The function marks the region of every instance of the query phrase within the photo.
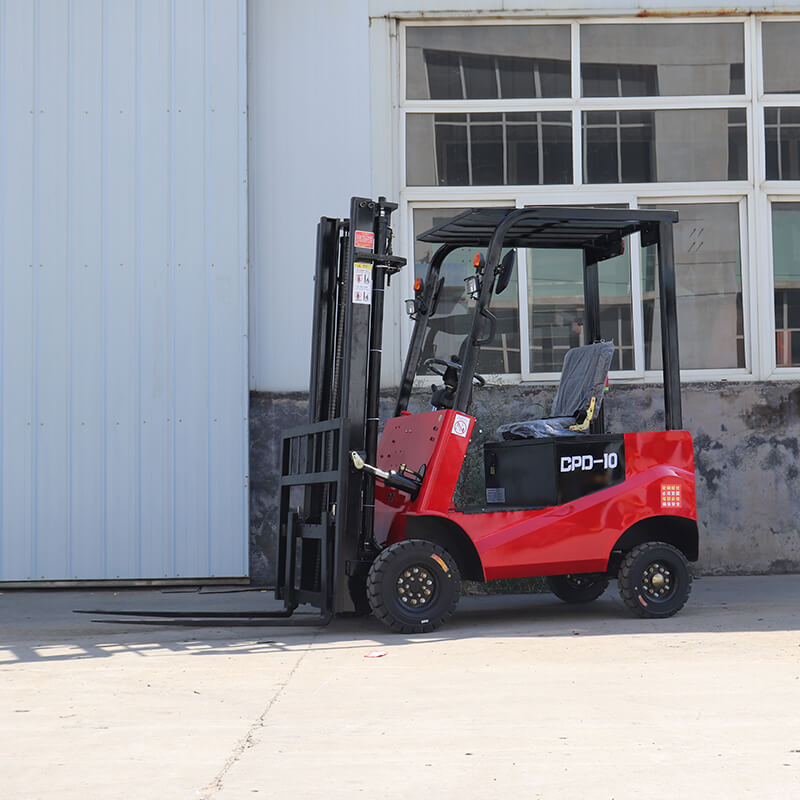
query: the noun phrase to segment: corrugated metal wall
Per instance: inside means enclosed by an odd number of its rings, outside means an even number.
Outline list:
[[[247,571],[247,383],[246,6],[242,0],[0,0],[0,575],[0,581],[243,576]]]

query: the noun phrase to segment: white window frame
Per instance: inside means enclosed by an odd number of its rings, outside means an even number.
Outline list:
[[[762,29],[764,23],[775,22],[800,22],[800,14],[776,17],[762,16],[756,18],[753,31],[754,60],[753,64],[754,80],[757,90],[754,102],[754,136],[760,175],[758,203],[757,207],[759,236],[755,246],[755,258],[766,266],[766,275],[762,273],[757,287],[759,307],[762,311],[757,331],[761,349],[764,377],[773,380],[800,380],[800,366],[778,367],[775,349],[775,328],[774,295],[775,291],[772,234],[772,204],[784,202],[800,202],[800,181],[788,181],[766,180],[765,174],[766,160],[766,143],[764,119],[764,110],[769,107],[800,107],[800,94],[764,93]]]
[[[408,253],[413,253],[413,208],[489,205],[620,203],[711,203],[739,203],[745,368],[681,370],[682,380],[690,382],[762,380],[766,378],[795,379],[800,376],[800,367],[776,367],[774,348],[773,270],[771,256],[771,202],[794,202],[800,195],[800,181],[764,181],[765,150],[763,112],[764,106],[800,105],[800,95],[763,95],[761,24],[776,19],[769,16],[691,16],[644,20],[628,16],[573,18],[484,18],[474,15],[457,18],[411,18],[396,22],[395,51],[396,74],[394,115],[399,142],[396,176],[400,200],[401,226],[407,226]],[[408,113],[496,113],[500,112],[571,111],[573,178],[572,184],[528,186],[407,186],[405,120]],[[572,97],[513,100],[406,100],[406,30],[419,25],[454,26],[569,25]],[[583,184],[582,112],[591,110],[712,109],[717,108],[744,108],[747,122],[747,179],[742,181],[680,182],[636,184]],[[743,27],[745,73],[743,94],[632,98],[584,98],[580,96],[580,26],[591,24],[737,24]],[[644,337],[641,295],[639,247],[631,247],[631,270],[635,369],[611,374],[617,382],[661,382],[661,371],[644,371]],[[558,374],[530,372],[525,257],[520,253],[519,264],[521,373],[486,376],[494,383],[553,383]],[[404,277],[405,296],[410,296],[414,270],[406,270]],[[403,341],[407,343],[412,324],[405,320]],[[800,13],[780,20],[800,21]]]

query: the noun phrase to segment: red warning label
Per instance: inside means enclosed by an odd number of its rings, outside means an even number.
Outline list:
[[[371,232],[355,230],[355,247],[373,250],[374,248],[374,233]]]

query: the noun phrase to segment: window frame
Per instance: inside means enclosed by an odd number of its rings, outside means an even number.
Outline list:
[[[762,260],[766,244],[756,238],[756,231],[764,231],[769,210],[765,195],[756,188],[763,185],[764,165],[763,83],[761,45],[761,17],[748,16],[642,19],[628,16],[484,19],[480,15],[446,19],[412,18],[396,21],[397,100],[394,109],[400,156],[397,166],[401,218],[409,248],[413,254],[413,209],[481,205],[573,205],[627,203],[634,207],[641,203],[739,203],[739,220],[745,368],[681,370],[682,380],[689,382],[762,379],[775,374],[775,364],[764,363],[765,344],[774,341],[773,293],[764,291],[764,275],[756,270],[759,263],[769,263],[772,284],[772,261]],[[570,111],[572,115],[572,184],[484,186],[407,186],[406,115],[413,113],[496,113],[501,112]],[[418,26],[570,26],[571,98],[546,98],[469,100],[406,100],[406,30]],[[747,128],[747,176],[744,180],[725,181],[600,184],[583,183],[582,112],[603,111],[744,108]],[[629,97],[585,97],[581,96],[580,37],[581,25],[624,24],[737,24],[743,28],[744,86],[743,94]],[[641,267],[639,247],[631,247],[631,294],[633,318],[634,370],[611,372],[613,381],[629,383],[659,383],[664,379],[660,372],[644,370],[644,328],[641,298]],[[521,373],[486,376],[493,384],[552,383],[559,373],[537,373],[530,370],[530,333],[528,329],[527,268],[524,252],[518,258]],[[774,105],[800,104],[800,95],[784,95],[765,98]],[[800,197],[800,180],[791,187],[775,187],[781,196],[790,188]],[[413,281],[410,269],[403,279],[407,297]],[[411,325],[401,325],[404,343],[409,340]],[[800,368],[785,368],[779,368],[782,379],[792,369],[800,376]]]
[[[800,93],[766,93],[764,89],[762,28],[764,23],[777,22],[775,17],[763,15],[755,18],[752,30],[754,56],[752,68],[756,90],[753,104],[754,124],[758,120],[758,127],[753,130],[760,178],[757,211],[757,222],[760,235],[754,244],[755,258],[766,266],[766,274],[761,274],[757,283],[758,305],[761,312],[756,333],[759,342],[763,377],[773,380],[800,380],[800,366],[778,367],[775,349],[776,322],[774,304],[775,289],[772,232],[772,205],[777,202],[800,202],[800,180],[766,180],[766,140],[764,114],[765,109],[771,107],[800,107]],[[800,22],[800,14],[780,15],[779,22]]]

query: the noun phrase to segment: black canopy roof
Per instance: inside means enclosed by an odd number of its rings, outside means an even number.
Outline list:
[[[678,212],[666,210],[572,207],[533,207],[522,209],[498,208],[476,208],[463,212],[444,223],[422,233],[417,239],[424,242],[483,247],[488,245],[496,229],[507,216],[515,215],[503,239],[503,247],[572,248],[590,251],[603,251],[630,234],[640,231],[644,232],[643,244],[653,243],[657,238],[658,225],[662,222],[675,223],[678,219]]]

